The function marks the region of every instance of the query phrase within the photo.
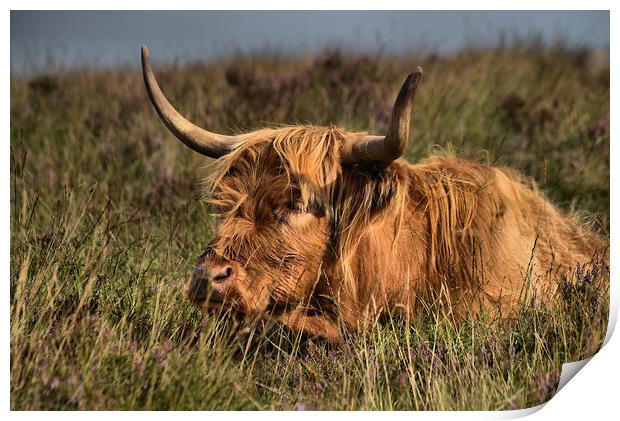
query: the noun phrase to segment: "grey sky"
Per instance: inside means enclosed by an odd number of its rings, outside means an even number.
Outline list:
[[[242,12],[227,11],[153,12],[44,12],[11,11],[11,67],[13,71],[42,71],[54,64],[63,68],[84,64],[110,66],[122,64],[137,65],[139,45],[148,43],[155,61],[207,59],[229,54],[235,51],[247,52],[267,47],[289,53],[298,53],[336,46],[371,51],[431,50],[441,53],[449,53],[465,46],[497,44],[502,32],[509,36],[539,35],[546,43],[561,39],[569,45],[609,49],[609,13],[605,11],[491,11],[487,12],[405,11],[320,11],[306,12],[264,11]]]

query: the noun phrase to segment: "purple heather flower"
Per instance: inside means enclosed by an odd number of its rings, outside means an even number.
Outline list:
[[[401,372],[398,378],[398,381],[401,386],[403,386],[406,384],[408,377],[407,373],[408,372],[405,371]]]
[[[168,352],[172,349],[172,341],[168,339],[164,343],[164,349],[167,353]]]
[[[558,374],[554,372],[551,372],[544,375],[540,375],[538,378],[539,392],[539,402],[544,403],[549,395],[553,395],[556,391],[559,380]]]
[[[306,407],[305,408],[305,403],[301,402],[299,403],[297,403],[296,408],[297,411],[305,411]]]
[[[159,133],[157,133],[152,139],[153,144],[158,145],[158,146],[163,145],[163,138],[161,134]]]
[[[607,120],[602,120],[596,124],[591,125],[588,129],[588,136],[592,139],[596,139],[596,138],[609,133],[609,121]]]
[[[385,104],[381,107],[380,107],[377,114],[376,129],[380,131],[384,131],[388,128],[392,113],[392,104]]]
[[[318,384],[316,383],[312,383],[314,384],[311,384],[310,388],[313,394],[317,394],[319,390]]]

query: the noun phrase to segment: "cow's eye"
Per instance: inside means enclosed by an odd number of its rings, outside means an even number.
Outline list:
[[[304,213],[306,211],[303,207],[303,203],[299,202],[291,202],[280,208],[279,208],[274,211],[276,219],[281,222],[285,222],[289,221],[291,217]]]
[[[289,203],[288,204],[286,210],[289,212],[295,213],[299,213],[304,212],[303,202],[291,202]]]

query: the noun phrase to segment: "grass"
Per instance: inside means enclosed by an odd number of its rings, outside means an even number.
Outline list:
[[[562,363],[591,356],[600,348],[607,328],[609,267],[597,260],[561,281],[556,308],[541,308],[527,301],[516,320],[469,319],[459,324],[437,311],[424,311],[411,327],[396,318],[347,339],[338,349],[274,328],[233,335],[226,318],[210,317],[201,322],[199,312],[184,298],[184,288],[196,259],[209,240],[213,224],[200,198],[199,181],[209,173],[208,160],[187,150],[168,133],[151,108],[137,69],[97,70],[86,68],[65,73],[11,78],[11,270],[10,281],[11,343],[11,409],[505,409],[529,407],[548,400],[555,391]],[[414,162],[438,147],[453,147],[460,156],[476,159],[484,149],[483,159],[520,169],[537,180],[547,195],[564,209],[578,209],[606,226],[609,220],[609,63],[593,52],[544,47],[528,41],[487,50],[467,50],[448,57],[351,55],[332,51],[292,59],[273,53],[236,57],[215,63],[195,63],[181,68],[156,66],[161,85],[171,102],[199,124],[216,131],[247,130],[271,123],[311,122],[372,131],[385,130],[394,95],[407,72],[419,63],[425,70],[413,122],[413,138],[406,157]]]

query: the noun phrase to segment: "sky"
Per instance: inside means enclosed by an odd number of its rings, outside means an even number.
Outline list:
[[[11,71],[18,73],[32,73],[71,68],[83,65],[102,67],[125,65],[139,66],[139,46],[148,43],[154,62],[210,60],[237,53],[249,53],[266,48],[288,54],[298,54],[336,47],[370,52],[431,51],[441,54],[448,54],[465,47],[497,45],[503,34],[509,37],[539,36],[546,44],[560,40],[573,47],[609,49],[609,11],[327,11],[73,11],[11,11]]]

